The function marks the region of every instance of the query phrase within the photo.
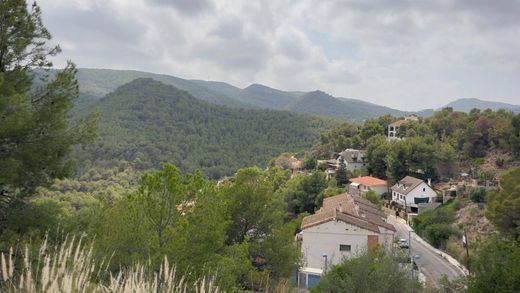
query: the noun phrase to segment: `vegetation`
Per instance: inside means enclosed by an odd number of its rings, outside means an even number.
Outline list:
[[[202,279],[194,283],[188,282],[186,278],[177,272],[175,265],[170,265],[165,257],[158,272],[145,265],[135,265],[115,275],[109,273],[105,262],[96,263],[92,255],[92,249],[84,246],[81,239],[67,238],[56,246],[52,246],[45,240],[36,255],[31,254],[27,246],[20,262],[22,264],[19,268],[12,249],[8,255],[0,254],[0,288],[2,292],[150,292],[165,293],[184,292],[194,289],[198,292],[218,292],[218,287],[214,286],[213,279]],[[102,282],[92,282],[96,280]]]
[[[455,202],[452,201],[438,208],[426,211],[413,218],[413,227],[417,234],[425,239],[435,247],[446,249],[446,242],[454,232],[451,226],[455,218],[455,212],[454,208]]]
[[[346,261],[331,268],[331,270],[324,275],[317,286],[311,292],[357,292],[361,293],[376,292],[412,292],[415,290],[420,290],[421,286],[417,279],[413,277],[410,268],[399,262],[402,258],[388,254],[382,249],[377,248],[371,250],[360,256]]]
[[[55,178],[62,178],[71,171],[72,162],[68,154],[72,146],[88,141],[95,135],[95,115],[91,115],[74,123],[69,122],[69,113],[78,94],[78,86],[75,77],[76,70],[74,64],[70,63],[52,79],[44,79],[40,87],[31,89],[32,81],[29,72],[35,68],[47,69],[53,65],[48,58],[60,52],[59,47],[50,47],[46,44],[52,37],[42,24],[40,8],[35,4],[28,10],[25,0],[8,0],[0,2],[0,173],[0,235],[5,227],[5,211],[19,208],[23,202],[22,198],[31,194],[37,186],[49,184]]]
[[[366,160],[368,164],[369,173],[381,178],[387,178],[394,182],[407,175],[411,175],[425,179],[429,178],[434,179],[440,177],[452,177],[457,170],[457,161],[462,160],[478,167],[478,162],[484,161],[483,157],[493,150],[498,150],[504,153],[511,153],[513,159],[520,157],[520,114],[516,114],[502,110],[493,111],[489,110],[482,111],[475,109],[468,113],[454,111],[450,107],[437,112],[431,117],[401,125],[398,135],[407,139],[403,140],[386,141],[386,130],[389,123],[398,119],[390,116],[384,116],[368,120],[361,126],[347,123],[321,136],[319,144],[314,147],[314,152],[318,158],[329,158],[334,154],[346,148],[356,148],[367,149]],[[504,165],[504,158],[499,158],[500,165]]]
[[[500,189],[490,193],[488,201],[488,211],[487,216],[501,232],[513,239],[518,239],[520,234],[520,168],[516,168],[510,170],[503,175],[500,184]]]
[[[319,118],[267,110],[251,110],[233,109],[200,101],[183,91],[150,79],[139,79],[123,86],[94,105],[101,113],[99,140],[91,146],[82,149],[78,152],[81,159],[90,161],[114,159],[130,161],[137,169],[159,168],[163,162],[172,162],[184,172],[192,172],[199,169],[206,175],[214,179],[233,174],[238,168],[255,165],[265,166],[269,159],[287,151],[296,151],[307,148],[316,142],[320,132],[335,125],[336,121]]]

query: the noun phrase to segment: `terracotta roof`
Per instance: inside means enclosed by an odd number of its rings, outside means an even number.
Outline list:
[[[422,180],[414,177],[408,176],[406,176],[395,184],[391,189],[402,194],[407,194],[414,189],[419,185],[425,181]]]
[[[318,212],[312,215],[307,216],[302,220],[301,229],[303,229],[311,227],[334,219],[336,215],[336,211],[335,209],[331,209],[329,210],[321,210]]]
[[[396,231],[393,225],[385,222],[386,214],[378,209],[377,205],[374,204],[367,200],[357,196],[352,196],[346,193],[345,193],[324,199],[322,208],[312,215],[305,217],[302,222],[301,228],[304,229],[333,220],[340,220],[353,225],[372,231],[379,233],[380,231],[378,227],[383,227],[392,231]]]
[[[374,186],[387,185],[387,181],[375,177],[369,176],[362,176],[364,177],[359,177],[350,179],[351,182],[356,183],[357,183],[369,186]]]

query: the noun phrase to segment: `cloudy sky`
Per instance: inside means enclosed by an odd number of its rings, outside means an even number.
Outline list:
[[[224,81],[244,88],[253,82],[285,90],[323,90],[335,96],[356,98],[405,110],[413,110],[439,107],[456,98],[471,97],[520,104],[520,0],[342,0],[266,0],[262,1],[214,0],[40,0],[46,25],[53,34],[54,40],[62,46],[64,52],[54,61],[59,67],[68,59],[72,59],[79,67],[98,68],[131,69],[174,75],[182,78]]]

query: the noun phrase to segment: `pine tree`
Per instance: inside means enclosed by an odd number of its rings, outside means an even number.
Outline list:
[[[46,44],[52,37],[43,25],[40,8],[34,3],[29,10],[25,0],[0,0],[0,215],[6,215],[4,210],[18,199],[30,194],[36,187],[47,184],[54,178],[66,176],[71,166],[71,161],[68,156],[71,146],[93,138],[96,130],[96,115],[93,114],[71,124],[69,113],[78,94],[78,83],[75,78],[76,68],[70,61],[65,68],[51,77],[49,70],[53,65],[48,58],[60,52],[59,46],[50,47]],[[0,230],[3,221],[0,217]],[[36,84],[36,75],[39,79]]]

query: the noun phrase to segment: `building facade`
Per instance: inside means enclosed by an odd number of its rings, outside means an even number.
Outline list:
[[[419,206],[422,204],[427,204],[434,203],[437,196],[437,194],[431,187],[431,186],[422,180],[411,176],[407,176],[398,182],[391,188],[392,196],[392,202],[397,205],[408,213],[419,213]]]

